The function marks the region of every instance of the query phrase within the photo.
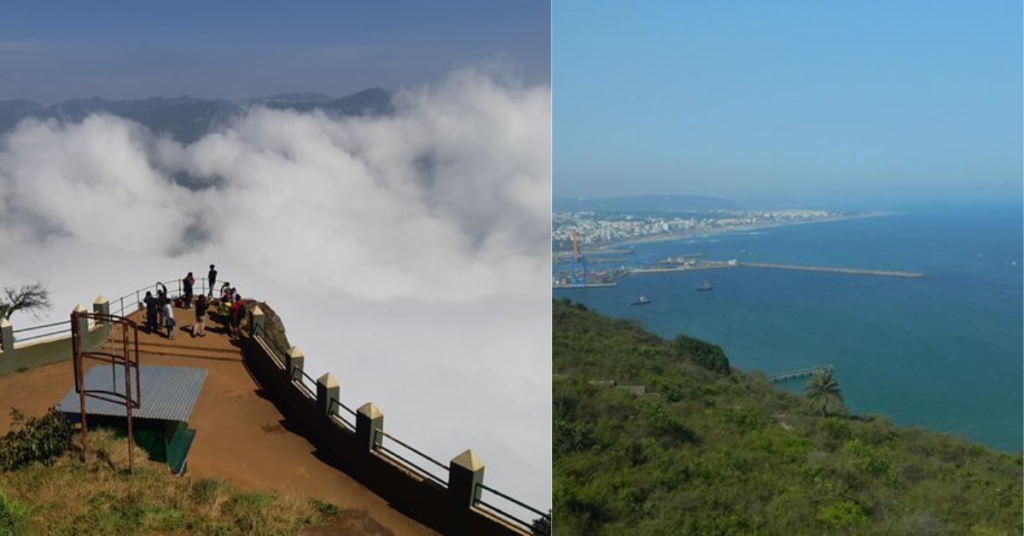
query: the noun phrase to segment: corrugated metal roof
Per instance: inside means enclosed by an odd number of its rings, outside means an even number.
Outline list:
[[[147,365],[142,365],[139,370],[140,384],[141,407],[132,411],[135,418],[182,421],[188,420],[207,375],[207,370],[197,368]],[[110,366],[96,365],[85,374],[84,382],[87,389],[112,391],[123,394],[124,389],[123,367],[115,367],[113,386]],[[87,415],[126,416],[126,408],[122,405],[90,397],[86,398]],[[80,395],[72,388],[63,398],[59,405],[61,411],[69,413],[80,414]]]

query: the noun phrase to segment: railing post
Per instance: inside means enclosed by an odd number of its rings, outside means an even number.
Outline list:
[[[109,300],[101,295],[94,300],[93,305],[93,312],[98,314],[109,315],[110,313],[110,307]]]
[[[360,449],[365,448],[367,452],[371,452],[381,445],[382,441],[382,437],[376,430],[383,430],[384,422],[384,415],[371,401],[358,408],[356,419],[356,439]]]
[[[265,315],[259,306],[254,306],[249,313],[249,321],[250,337],[254,336],[257,331],[264,334],[265,324]]]
[[[455,512],[467,511],[479,500],[481,491],[479,486],[483,483],[485,465],[468,449],[450,461],[448,489],[449,499]]]
[[[87,340],[85,337],[89,334],[88,325],[88,317],[83,314],[83,315],[77,317],[78,319],[78,330],[83,341]],[[79,304],[74,308],[73,313],[85,313],[86,311],[83,305]],[[82,346],[85,346],[84,341]]]
[[[0,344],[3,344],[0,348],[4,352],[13,352],[14,346],[13,326],[7,318],[0,318]]]
[[[100,295],[94,301],[92,309],[93,309],[93,313],[105,315],[110,315],[110,303],[104,296]],[[111,327],[110,322],[101,322],[97,321],[97,326],[103,330],[103,334],[102,338],[104,339],[108,338]]]
[[[340,400],[340,387],[336,380],[330,373],[326,373],[317,380],[317,405],[321,413],[329,416],[337,413],[334,409],[335,404]]]
[[[287,351],[287,367],[290,380],[294,380],[301,377],[302,372],[304,368],[304,355],[298,346],[294,346]]]

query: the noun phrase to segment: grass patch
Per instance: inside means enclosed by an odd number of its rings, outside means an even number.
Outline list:
[[[342,515],[345,511],[345,510],[332,503],[318,500],[319,499],[312,499],[312,504],[317,511],[324,516],[331,517]]]
[[[319,525],[334,513],[345,511],[332,504],[262,491],[237,491],[229,481],[205,478],[173,477],[162,463],[149,461],[144,451],[135,447],[135,475],[128,473],[128,445],[126,440],[110,431],[98,430],[89,433],[90,454],[86,463],[80,461],[81,449],[76,437],[73,448],[47,465],[35,461],[15,470],[0,473],[0,536],[19,534],[99,535],[165,534],[256,535],[291,535]]]
[[[0,489],[0,536],[12,536],[21,532],[24,528],[27,522],[29,514],[28,508],[18,501],[10,498]]]

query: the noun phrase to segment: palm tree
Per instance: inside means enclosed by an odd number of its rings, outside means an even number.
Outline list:
[[[812,411],[821,416],[837,415],[845,413],[845,409],[841,392],[838,382],[834,377],[830,368],[814,373],[805,385],[805,395]]]

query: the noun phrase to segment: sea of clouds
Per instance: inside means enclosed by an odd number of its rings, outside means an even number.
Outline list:
[[[160,280],[181,278],[189,271],[203,277],[210,262],[245,296],[267,301],[283,318],[290,341],[303,349],[311,376],[332,372],[342,385],[342,401],[352,408],[371,400],[385,412],[387,431],[445,462],[469,447],[487,464],[485,482],[545,509],[550,506],[551,473],[550,300],[551,87],[526,87],[478,71],[462,71],[435,85],[398,92],[393,116],[342,118],[254,108],[196,142],[185,146],[120,117],[94,114],[79,123],[27,120],[0,138],[0,286],[42,281],[49,285],[55,308],[48,317],[14,316],[16,327],[64,319],[78,302],[88,307],[96,296],[117,297]]]

